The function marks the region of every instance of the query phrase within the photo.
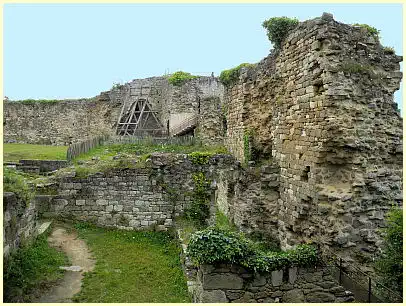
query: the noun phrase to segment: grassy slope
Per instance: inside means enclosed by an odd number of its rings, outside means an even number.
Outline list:
[[[39,236],[32,245],[24,247],[16,252],[12,257],[7,266],[4,267],[4,302],[29,302],[33,296],[37,296],[37,293],[53,284],[59,279],[63,277],[63,271],[58,267],[68,264],[68,260],[64,253],[58,251],[48,245],[47,238],[49,231]]]
[[[3,157],[4,161],[18,161],[21,159],[30,159],[53,160],[65,160],[66,158],[67,146],[56,146],[46,145],[24,144],[3,144]]]
[[[115,302],[129,303],[144,302],[148,303],[157,302],[190,302],[186,282],[180,265],[179,250],[175,243],[164,233],[109,230],[93,227],[78,227],[80,238],[85,239],[97,261],[95,270],[86,275],[83,282],[82,290],[75,298],[76,302],[98,303]]]

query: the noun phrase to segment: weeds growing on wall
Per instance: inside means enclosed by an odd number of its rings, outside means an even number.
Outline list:
[[[262,25],[267,31],[267,35],[269,40],[274,44],[275,48],[280,49],[283,41],[291,30],[295,28],[299,24],[299,20],[295,18],[281,17],[273,17],[263,22]]]
[[[227,70],[223,70],[220,75],[219,78],[219,79],[223,85],[229,86],[233,84],[238,80],[240,73],[241,68],[246,67],[248,68],[255,67],[255,64],[246,63],[242,63],[236,67]]]
[[[395,54],[395,49],[392,47],[383,47],[383,49],[384,53],[391,54]]]
[[[3,191],[7,192],[11,192],[15,193],[17,197],[21,199],[25,202],[27,207],[34,195],[33,189],[29,185],[29,181],[27,178],[28,175],[21,172],[7,167],[3,167]]]
[[[29,302],[35,292],[54,283],[63,276],[63,271],[58,268],[69,263],[64,253],[58,251],[48,245],[47,238],[49,230],[39,236],[31,245],[27,245],[17,250],[9,259],[4,267],[4,302]]]
[[[194,182],[194,189],[191,195],[191,202],[189,207],[184,212],[187,219],[194,221],[199,226],[205,226],[209,216],[210,204],[210,181],[208,180],[203,172],[198,172],[191,175]]]
[[[268,272],[278,270],[287,267],[296,266],[300,267],[313,266],[317,263],[318,257],[316,248],[308,245],[298,245],[295,249],[284,252],[267,252],[259,249],[255,243],[247,238],[241,233],[233,232],[215,227],[210,227],[204,230],[196,232],[191,238],[187,250],[188,254],[196,264],[231,263],[239,264],[248,269],[259,272]]]
[[[168,77],[168,82],[173,85],[176,86],[180,86],[184,84],[186,82],[193,79],[197,78],[197,76],[195,76],[189,73],[181,71],[179,71],[172,74]]]
[[[360,27],[364,29],[371,35],[376,38],[379,38],[379,35],[380,31],[374,27],[371,26],[367,24],[360,24],[356,23],[352,25],[355,26]]]
[[[213,155],[215,155],[214,153],[206,152],[193,152],[189,154],[188,155],[188,156],[192,163],[198,165],[203,165],[207,164],[211,157],[212,159]],[[227,151],[223,152],[226,153],[227,153]],[[219,154],[221,153],[217,153],[215,154]]]

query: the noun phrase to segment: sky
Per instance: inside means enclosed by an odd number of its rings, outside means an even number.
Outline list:
[[[348,23],[365,23],[380,29],[381,45],[393,47],[398,55],[402,55],[402,4],[270,4],[5,4],[3,41],[4,61],[4,94],[12,100],[23,99],[47,99],[88,98],[110,89],[114,83],[124,83],[134,79],[162,75],[180,70],[199,75],[219,75],[222,70],[234,67],[243,62],[255,63],[267,56],[272,47],[262,26],[263,21],[272,17],[281,16],[295,17],[302,21],[321,16],[323,12],[332,13],[337,21]],[[395,93],[395,99],[401,108],[401,90]]]

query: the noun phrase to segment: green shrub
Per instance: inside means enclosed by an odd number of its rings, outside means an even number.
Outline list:
[[[313,266],[317,263],[318,258],[317,249],[309,245],[299,245],[294,249],[284,252],[265,252],[257,248],[255,244],[249,240],[241,233],[231,232],[227,230],[214,227],[210,227],[192,235],[187,250],[189,256],[198,264],[229,263],[235,263],[254,271],[263,272],[269,272],[292,266],[304,267]]]
[[[186,81],[197,78],[197,76],[192,75],[189,73],[181,71],[178,71],[169,76],[168,79],[169,83],[175,86],[180,86],[186,82]]]
[[[388,213],[386,218],[387,226],[383,231],[384,237],[384,244],[381,255],[376,262],[376,268],[380,276],[380,281],[386,286],[402,294],[403,282],[403,210],[399,208],[392,208]]]
[[[250,68],[255,66],[255,64],[246,63],[242,63],[236,67],[227,70],[223,70],[220,75],[219,78],[219,79],[224,85],[228,86],[234,83],[238,80],[239,76],[239,71],[240,73],[241,68],[246,67]]]
[[[58,268],[68,263],[67,259],[64,254],[49,246],[47,240],[48,231],[37,237],[36,241],[31,245],[24,246],[11,255],[4,267],[4,302],[30,302],[30,295],[37,290],[46,285],[54,282],[63,276],[63,271]]]
[[[189,256],[198,264],[211,263],[238,263],[245,257],[252,254],[253,250],[249,248],[249,244],[244,237],[237,233],[230,232],[222,229],[211,227],[193,234],[190,240],[187,251]]]
[[[13,169],[4,166],[3,171],[3,190],[6,192],[11,192],[15,193],[17,197],[21,199],[28,205],[34,195],[33,189],[29,186],[28,182],[27,175]]]
[[[286,37],[289,32],[299,24],[299,20],[295,18],[281,17],[274,17],[264,21],[262,25],[267,31],[267,35],[270,41],[274,44],[275,48],[280,49],[283,41]]]
[[[376,28],[366,24],[360,24],[356,23],[354,24],[353,25],[353,26],[357,26],[362,28],[366,30],[369,34],[377,38],[379,37],[379,35],[380,31],[376,29]]]
[[[193,152],[187,155],[193,164],[202,165],[207,164],[209,160],[214,154],[206,152]]]

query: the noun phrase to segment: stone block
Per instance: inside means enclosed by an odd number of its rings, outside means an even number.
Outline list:
[[[271,274],[271,281],[273,286],[280,286],[282,284],[283,278],[283,270],[279,270],[277,271],[272,271]]]
[[[297,267],[293,267],[289,268],[289,282],[290,284],[294,284],[296,282],[297,278]]]
[[[295,289],[288,291],[284,292],[283,296],[282,297],[282,302],[285,303],[299,303],[304,302],[304,294],[302,290],[300,289]]]
[[[108,200],[101,199],[97,199],[99,200],[96,200],[96,205],[98,205],[103,206],[108,205]]]
[[[335,297],[333,294],[325,292],[320,292],[312,292],[306,295],[306,302],[315,303],[323,303],[334,302],[336,298]]]
[[[225,292],[221,290],[212,290],[208,291],[204,290],[201,295],[201,302],[204,303],[226,303],[228,302]]]
[[[129,226],[136,228],[140,226],[141,222],[138,220],[130,220],[129,222]]]
[[[81,206],[85,205],[86,201],[84,200],[76,200],[76,205]]]
[[[243,279],[237,275],[236,274],[226,273],[223,273],[219,274],[212,274],[204,275],[203,280],[203,288],[206,289],[242,289],[243,287]]]
[[[266,283],[266,277],[258,273],[256,273],[254,278],[251,284],[251,286],[256,287],[264,286]]]

